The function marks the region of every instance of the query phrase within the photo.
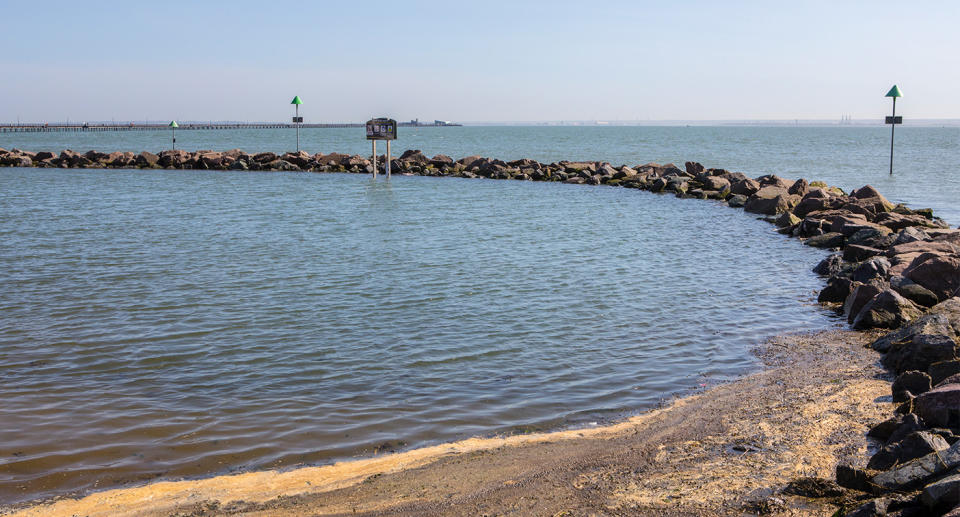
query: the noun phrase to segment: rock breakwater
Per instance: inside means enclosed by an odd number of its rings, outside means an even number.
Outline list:
[[[771,175],[752,177],[687,161],[683,167],[653,163],[631,166],[589,161],[563,161],[546,164],[528,159],[505,161],[475,155],[456,160],[444,155],[428,157],[419,151],[409,149],[391,162],[394,174],[543,181],[633,188],[685,198],[710,199],[762,216],[781,233],[803,239],[807,245],[834,251],[813,269],[827,279],[818,301],[836,308],[855,330],[887,329],[871,346],[884,355],[883,363],[896,377],[890,389],[896,408],[892,417],[873,428],[868,437],[877,441],[878,450],[865,468],[843,465],[837,468],[837,483],[847,494],[844,500],[850,515],[924,515],[960,511],[960,230],[952,229],[929,210],[894,204],[868,185],[848,193],[820,182],[790,181]],[[187,169],[209,170],[373,173],[373,162],[366,156],[340,154],[270,153],[249,154],[237,149],[224,152],[207,151],[119,152],[34,152],[0,149],[0,167]]]

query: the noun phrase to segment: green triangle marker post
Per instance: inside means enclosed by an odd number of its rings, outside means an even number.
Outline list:
[[[889,174],[893,175],[894,136],[895,128],[897,124],[902,122],[902,116],[899,123],[895,114],[896,110],[896,99],[903,96],[897,85],[894,85],[885,96],[892,98],[893,109],[892,110],[892,116],[887,118],[886,124],[887,122],[891,125],[890,163]]]
[[[178,126],[179,127],[176,121],[171,121],[169,125],[171,129],[172,133],[172,150],[175,150],[175,145],[176,141],[175,136],[175,130]]]
[[[302,120],[299,116],[299,105],[304,104],[297,94],[290,103],[295,105],[295,117],[292,119],[296,126],[296,150],[299,154],[300,149],[299,144],[299,131]]]

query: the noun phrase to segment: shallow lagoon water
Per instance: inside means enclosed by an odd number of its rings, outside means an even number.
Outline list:
[[[665,397],[743,373],[756,365],[749,349],[769,335],[832,326],[832,318],[814,303],[821,282],[809,269],[826,254],[774,233],[771,225],[720,204],[602,186],[395,176],[389,180],[342,174],[0,169],[0,377],[0,502],[7,503],[149,480],[318,463],[477,435],[585,425],[652,407]]]

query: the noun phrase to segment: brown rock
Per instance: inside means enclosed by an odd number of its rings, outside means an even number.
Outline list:
[[[903,276],[931,291],[937,296],[939,300],[944,301],[960,293],[960,256],[952,255],[937,255],[930,253],[924,253],[916,257],[904,271]]]
[[[960,427],[960,384],[946,384],[919,395],[915,401],[915,411],[927,425],[934,427],[956,428]]]

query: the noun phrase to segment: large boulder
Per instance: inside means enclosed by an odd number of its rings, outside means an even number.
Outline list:
[[[932,307],[937,304],[939,300],[935,293],[915,283],[911,280],[902,276],[895,275],[890,278],[890,287],[906,298],[919,305],[925,307]]]
[[[844,240],[843,234],[834,232],[830,232],[807,239],[804,243],[809,246],[820,248],[839,248],[843,246]]]
[[[755,180],[748,178],[743,178],[732,182],[731,184],[730,190],[732,194],[741,195],[748,197],[756,193],[760,190],[760,184]]]
[[[891,289],[887,289],[865,304],[854,319],[853,324],[854,329],[861,330],[871,328],[897,328],[904,324],[917,319],[923,313],[917,306]]]
[[[818,298],[818,303],[836,303],[843,302],[849,297],[854,286],[852,282],[849,278],[838,276],[833,276],[828,281],[826,287],[820,291]]]
[[[960,384],[945,384],[920,395],[913,401],[916,414],[921,417],[926,424],[932,427],[953,428],[960,428]]]
[[[889,275],[889,270],[891,265],[888,259],[882,256],[875,256],[860,264],[853,272],[851,277],[853,281],[864,282],[868,282],[874,280],[886,280]]]
[[[137,155],[136,160],[136,166],[143,168],[152,168],[157,166],[159,161],[159,156],[149,152],[143,151]]]
[[[904,271],[903,276],[933,292],[941,301],[960,294],[960,256],[937,255],[929,253],[924,253],[914,259]]]
[[[430,159],[423,154],[420,150],[407,150],[402,153],[398,160],[405,162],[412,165],[414,164],[419,165],[426,165],[430,163]]]
[[[875,213],[888,212],[894,208],[894,205],[891,203],[873,187],[869,185],[863,187],[855,190],[850,193],[850,197],[859,200],[865,200],[874,203],[876,207]]]
[[[939,451],[911,460],[888,471],[879,473],[872,478],[873,483],[883,488],[895,490],[908,490],[921,485],[926,481],[942,473],[949,471],[960,464],[960,440],[945,450]]]
[[[885,446],[870,459],[867,465],[867,469],[878,470],[886,470],[899,464],[936,452],[948,449],[949,445],[941,436],[925,431],[915,431],[901,441]]]
[[[895,343],[909,342],[917,335],[943,335],[955,339],[960,333],[960,298],[952,298],[935,306],[924,316],[912,323],[887,334],[873,342],[872,348],[882,353],[887,353]]]
[[[924,393],[932,388],[932,381],[930,376],[925,372],[914,370],[901,373],[894,381],[891,386],[894,402],[902,402],[907,399],[906,394],[917,395]]]
[[[817,274],[823,276],[833,276],[840,272],[843,268],[844,261],[842,255],[834,253],[828,256],[815,266],[812,271]]]
[[[843,311],[844,315],[847,319],[848,323],[852,324],[863,308],[866,305],[884,290],[882,286],[871,283],[854,283],[851,287],[851,291],[844,303]]]
[[[928,508],[938,510],[938,514],[946,510],[953,509],[948,513],[956,515],[960,515],[956,507],[960,502],[960,473],[956,473],[936,481],[925,486],[920,496],[921,500]]]
[[[787,211],[794,207],[800,200],[799,196],[789,194],[786,188],[770,185],[762,188],[749,198],[744,208],[748,212],[769,215],[776,215]]]
[[[883,250],[867,246],[854,244],[848,242],[844,248],[843,255],[843,260],[850,262],[860,262],[883,253]],[[888,260],[886,264],[890,264]]]
[[[952,337],[942,334],[915,334],[906,339],[893,343],[881,361],[884,365],[898,374],[909,370],[927,371],[933,363],[954,360],[958,358],[958,344]]]
[[[845,198],[833,195],[825,189],[815,188],[807,192],[793,210],[797,216],[802,218],[813,212],[834,210],[841,207],[845,202]]]

